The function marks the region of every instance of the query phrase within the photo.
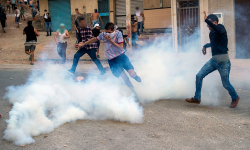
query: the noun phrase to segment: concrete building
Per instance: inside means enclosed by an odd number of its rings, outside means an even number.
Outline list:
[[[135,7],[140,7],[143,11],[146,17],[145,24],[145,29],[158,29],[156,28],[165,29],[170,28],[172,31],[173,49],[177,52],[184,52],[190,47],[186,47],[187,43],[192,43],[194,52],[200,52],[201,48],[204,44],[209,42],[209,31],[204,21],[204,17],[202,13],[205,9],[209,14],[213,13],[220,16],[220,23],[223,23],[227,29],[229,41],[229,52],[231,58],[250,58],[250,51],[249,49],[250,45],[248,41],[250,34],[244,34],[244,28],[250,24],[250,20],[248,16],[250,5],[250,0],[131,0],[131,15],[135,15]],[[110,21],[115,23],[121,28],[126,26],[126,6],[125,4],[126,0],[40,0],[40,7],[42,12],[46,8],[51,14],[52,20],[53,22],[52,29],[56,30],[61,22],[65,23],[67,29],[72,30],[75,17],[75,8],[78,8],[80,12],[84,15],[88,24],[90,24],[89,18],[94,9],[98,9],[98,10],[102,17],[104,24]],[[44,13],[40,13],[41,17]]]

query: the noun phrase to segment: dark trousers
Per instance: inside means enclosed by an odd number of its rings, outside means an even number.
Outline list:
[[[67,42],[65,43],[59,43],[57,46],[57,51],[59,55],[63,60],[64,63],[66,60],[66,56]]]
[[[99,60],[98,58],[97,60],[96,53],[97,49],[94,48],[92,49],[80,48],[82,49],[78,50],[74,56],[73,64],[71,69],[70,70],[74,72],[75,72],[76,68],[78,64],[78,62],[80,58],[81,57],[86,53],[87,53],[97,66],[98,68],[101,72],[105,72],[105,70],[102,65],[100,61]]]
[[[7,27],[6,26],[6,20],[1,20],[2,29],[3,28]]]

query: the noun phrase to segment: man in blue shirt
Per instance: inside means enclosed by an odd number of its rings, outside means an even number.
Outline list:
[[[200,104],[201,100],[201,91],[203,78],[207,76],[209,74],[216,70],[218,70],[220,74],[223,86],[229,93],[232,99],[231,106],[229,107],[233,108],[236,107],[240,99],[234,88],[231,84],[229,80],[229,77],[231,66],[230,60],[228,54],[228,41],[227,32],[225,28],[222,24],[218,24],[218,18],[217,16],[212,14],[208,16],[206,15],[206,11],[204,11],[205,18],[205,22],[206,22],[209,29],[211,30],[209,35],[210,41],[211,42],[205,45],[204,44],[202,51],[205,56],[206,54],[206,48],[211,47],[212,51],[212,57],[202,68],[196,76],[196,90],[194,98],[188,99],[186,99],[186,102],[191,103]]]

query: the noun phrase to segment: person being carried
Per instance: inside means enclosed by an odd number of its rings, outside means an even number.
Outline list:
[[[113,75],[118,78],[121,76],[125,83],[131,90],[134,94],[135,92],[134,87],[130,81],[129,78],[124,71],[124,69],[128,72],[130,76],[136,80],[137,82],[141,82],[141,78],[138,76],[134,70],[134,68],[129,59],[125,54],[126,50],[123,49],[124,39],[123,41],[123,36],[121,32],[114,29],[114,24],[110,22],[106,24],[105,28],[105,32],[103,32],[97,37],[95,37],[87,41],[84,41],[78,44],[79,48],[80,47],[93,43],[97,42],[95,41],[103,40],[105,45],[105,55],[107,56],[109,65]]]
[[[102,32],[100,32],[100,28],[99,24],[95,24],[94,29],[93,28],[92,32],[94,36],[95,37],[100,36],[98,35]],[[97,54],[96,52],[97,58],[100,58],[99,53],[100,41],[95,42],[97,43],[97,48],[98,46],[97,50]]]
[[[25,52],[27,55],[31,55],[30,56],[29,60],[32,62],[29,64],[34,65],[34,51],[36,47],[37,37],[38,36],[40,36],[38,32],[32,25],[32,21],[28,21],[28,26],[24,28],[23,33],[23,35],[26,35],[25,51]]]
[[[186,102],[191,103],[200,104],[201,100],[201,93],[203,78],[207,76],[209,74],[216,70],[218,70],[220,74],[223,86],[229,93],[232,99],[232,101],[230,107],[232,108],[236,107],[240,99],[240,98],[234,88],[231,84],[229,80],[229,76],[231,68],[231,64],[228,53],[228,41],[227,32],[225,28],[222,24],[218,24],[218,17],[215,15],[211,14],[208,16],[206,15],[206,11],[203,12],[205,16],[204,18],[210,31],[209,37],[211,42],[203,46],[202,51],[205,56],[206,54],[206,48],[211,47],[212,51],[212,58],[204,65],[196,76],[196,90],[194,98],[186,99]]]
[[[51,26],[51,20],[50,13],[48,13],[46,9],[44,11],[43,20],[41,24],[44,24],[45,21],[47,35],[45,36],[51,36],[51,31],[52,33]]]
[[[98,23],[99,24],[98,18],[99,20],[100,18],[100,20],[103,26],[103,22],[101,17],[96,8],[94,11],[94,13],[92,13],[90,17],[90,21],[94,28],[94,25]]]
[[[65,63],[66,61],[66,55],[67,43],[67,39],[71,37],[70,36],[68,32],[65,28],[65,25],[64,24],[60,24],[60,28],[57,31],[54,37],[55,41],[57,45],[57,51],[59,55],[62,59],[62,63]]]
[[[97,43],[88,44],[82,45],[76,44],[76,48],[80,48],[76,53],[74,56],[73,64],[70,70],[68,70],[69,73],[74,75],[75,73],[76,68],[78,64],[79,59],[85,54],[87,53],[97,66],[101,73],[101,75],[103,75],[107,72],[106,71],[103,67],[101,63],[97,58],[96,55],[96,51],[98,47],[97,48]],[[84,43],[93,38],[93,34],[92,31],[89,26],[87,26],[84,18],[81,18],[79,21],[80,27],[79,31],[79,35],[78,35],[80,43]]]

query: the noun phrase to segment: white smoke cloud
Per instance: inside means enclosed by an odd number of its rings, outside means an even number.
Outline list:
[[[67,122],[74,122],[80,119],[102,120],[107,119],[112,119],[118,121],[133,123],[143,123],[143,109],[125,85],[122,79],[117,79],[110,74],[106,74],[106,78],[90,77],[83,83],[74,82],[72,78],[66,71],[67,69],[62,66],[53,64],[49,64],[45,66],[36,66],[40,69],[34,69],[29,79],[26,84],[18,86],[9,86],[5,95],[5,99],[9,100],[13,105],[12,109],[9,113],[10,117],[7,121],[8,125],[3,138],[17,145],[31,144],[35,142],[32,137],[38,135],[52,132],[54,129]],[[152,45],[142,49],[134,58],[132,62],[138,75],[142,78],[142,83],[138,83],[131,79],[134,85],[140,103],[147,103],[162,99],[182,99],[194,96],[195,88],[195,75],[209,58],[209,56],[206,57],[199,53],[193,53],[192,45],[189,45],[191,53],[178,54],[171,51],[171,41],[164,39],[161,41],[157,41]],[[212,76],[207,79],[213,78],[211,83],[205,79],[202,97],[202,104],[211,105],[215,105],[219,103],[218,99],[219,93],[215,87],[215,83],[220,80],[219,76],[215,78]]]

